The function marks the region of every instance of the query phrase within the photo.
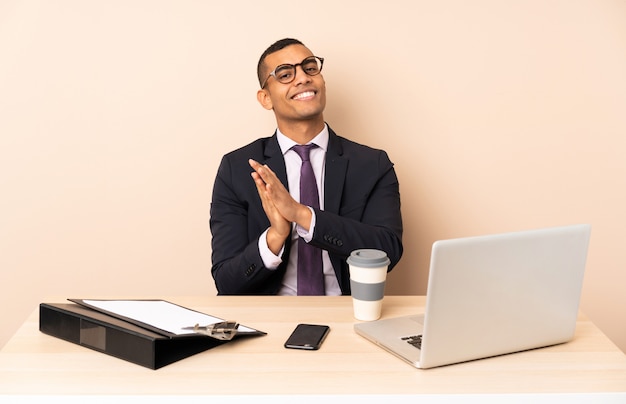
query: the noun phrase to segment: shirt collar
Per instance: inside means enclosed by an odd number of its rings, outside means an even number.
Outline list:
[[[315,144],[325,152],[327,151],[329,139],[329,133],[328,126],[325,124],[321,132],[309,142]],[[297,143],[283,134],[282,134],[278,128],[276,131],[277,135],[277,139],[283,155],[293,147]]]

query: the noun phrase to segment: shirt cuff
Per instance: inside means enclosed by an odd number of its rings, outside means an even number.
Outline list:
[[[263,232],[259,238],[258,244],[260,255],[265,267],[270,270],[275,270],[283,262],[279,255],[282,255],[284,251],[284,245],[281,249],[277,257],[269,248],[267,244],[267,233],[269,229],[268,229]]]

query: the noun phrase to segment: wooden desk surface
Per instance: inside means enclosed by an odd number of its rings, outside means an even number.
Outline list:
[[[235,319],[245,325],[266,331],[268,335],[235,341],[169,365],[158,370],[152,370],[38,332],[38,309],[34,312],[0,352],[0,395],[25,394],[68,395],[82,394],[155,395],[246,395],[321,394],[325,395],[362,394],[440,394],[579,393],[618,392],[622,400],[626,397],[626,356],[593,324],[583,314],[579,318],[575,339],[568,343],[540,349],[427,370],[416,369],[355,334],[350,297],[171,297],[166,300],[223,318]],[[319,351],[288,350],[282,346],[296,324],[301,322],[328,324],[332,331]],[[394,317],[423,311],[426,298],[418,296],[409,297],[387,296],[384,302],[383,317]]]

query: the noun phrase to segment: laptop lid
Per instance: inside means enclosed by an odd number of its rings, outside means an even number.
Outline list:
[[[423,328],[416,322],[415,316],[401,319],[391,319],[375,322],[354,324],[357,332],[420,368],[426,368],[456,363],[556,344],[568,341],[574,336],[590,233],[590,225],[575,225],[510,233],[438,241],[433,244]],[[412,330],[399,327],[409,327],[422,333],[422,343],[418,362],[393,348]],[[397,321],[405,325],[392,324]]]

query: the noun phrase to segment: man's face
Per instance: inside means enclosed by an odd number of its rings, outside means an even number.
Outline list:
[[[267,109],[273,109],[278,122],[283,122],[287,123],[297,121],[314,120],[318,119],[323,121],[322,114],[326,104],[325,83],[322,74],[309,76],[302,70],[301,66],[297,66],[294,80],[287,84],[280,83],[273,76],[268,79],[264,88],[258,92],[259,102]],[[266,76],[278,66],[284,64],[299,64],[306,58],[313,55],[309,49],[301,45],[291,45],[265,57]]]

